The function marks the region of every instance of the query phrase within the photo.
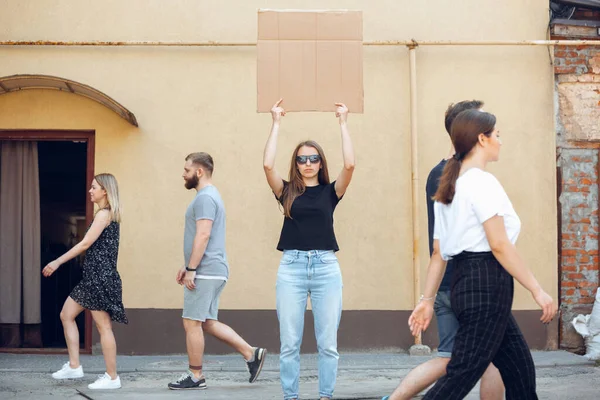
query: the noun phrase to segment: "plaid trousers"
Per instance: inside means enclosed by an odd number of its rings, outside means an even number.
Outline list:
[[[451,358],[447,368],[447,374],[439,380],[425,396],[424,400],[438,399],[451,400],[464,398],[476,384],[491,362],[499,369],[505,386],[507,400],[521,399],[526,400],[537,399],[535,369],[531,354],[526,342],[511,312],[514,290],[514,282],[512,277],[500,264],[491,252],[483,253],[464,252],[454,257],[456,261],[452,282],[451,303],[460,325],[456,336]]]

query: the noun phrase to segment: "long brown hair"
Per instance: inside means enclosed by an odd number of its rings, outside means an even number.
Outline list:
[[[438,189],[433,199],[443,204],[450,204],[455,194],[455,186],[460,172],[462,160],[468,155],[477,144],[479,139],[479,135],[484,134],[489,138],[495,127],[496,123],[496,118],[493,114],[472,109],[463,111],[454,119],[451,129],[451,137],[454,148],[456,152],[454,156],[448,160],[444,168],[439,184]]]
[[[297,166],[296,159],[299,149],[304,146],[311,147],[317,150],[320,157],[320,166],[318,174],[318,180],[319,184],[330,184],[327,163],[323,149],[318,143],[312,140],[308,140],[298,144],[292,155],[289,173],[289,184],[285,185],[282,195],[282,200],[285,216],[291,219],[291,208],[294,201],[297,197],[304,193],[305,189],[305,185]]]

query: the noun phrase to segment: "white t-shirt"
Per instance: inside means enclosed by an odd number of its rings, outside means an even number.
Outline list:
[[[501,184],[493,175],[478,168],[471,168],[458,178],[455,188],[455,195],[451,204],[447,205],[438,202],[434,203],[435,224],[434,229],[434,239],[439,239],[441,256],[445,261],[464,251],[477,252],[487,252],[491,251],[483,226],[484,222],[497,215],[503,217],[508,238],[514,244],[520,234],[521,222]]]

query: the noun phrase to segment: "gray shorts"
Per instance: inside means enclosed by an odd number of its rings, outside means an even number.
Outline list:
[[[204,322],[208,319],[213,320],[218,320],[218,308],[220,295],[225,286],[226,281],[213,279],[195,279],[196,288],[193,291],[184,286],[184,302],[182,318]]]

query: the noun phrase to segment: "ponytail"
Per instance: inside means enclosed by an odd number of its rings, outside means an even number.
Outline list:
[[[461,165],[461,157],[452,157],[447,162],[444,168],[439,184],[438,189],[432,199],[446,205],[450,204],[454,198],[456,182],[459,176]]]

